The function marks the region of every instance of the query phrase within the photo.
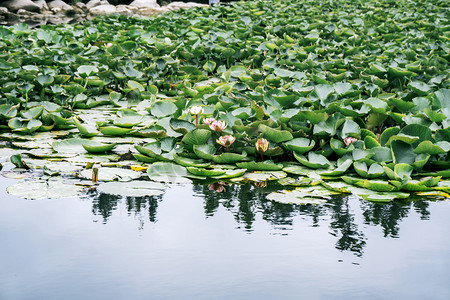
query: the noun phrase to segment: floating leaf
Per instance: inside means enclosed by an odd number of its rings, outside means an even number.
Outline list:
[[[154,196],[158,196],[164,194],[166,186],[164,184],[150,181],[141,181],[136,180],[128,182],[113,182],[101,183],[97,188],[97,192],[101,193],[124,196],[125,197],[137,197]]]
[[[326,157],[320,154],[317,154],[313,152],[309,152],[307,158],[302,155],[299,155],[294,152],[294,157],[302,164],[310,168],[316,169],[321,168],[326,168],[330,166],[331,164]]]
[[[12,195],[28,199],[36,200],[41,199],[55,199],[60,198],[71,197],[79,195],[82,193],[83,189],[82,187],[72,184],[65,183],[60,179],[55,179],[45,180],[37,179],[39,180],[26,181],[11,185],[7,188],[7,192]]]
[[[289,150],[294,151],[299,154],[302,154],[309,151],[310,150],[315,146],[315,144],[314,140],[312,140],[305,138],[296,138],[284,143],[283,142],[283,146]]]
[[[104,167],[100,167],[98,170],[98,181],[120,181],[122,182],[131,181],[140,177],[141,177],[141,173],[132,170],[120,168]],[[80,177],[87,179],[92,179],[92,175],[93,169],[87,169],[80,172]]]
[[[277,171],[283,169],[283,165],[281,164],[276,164],[272,161],[268,160],[261,162],[239,162],[235,164],[240,168],[245,169],[246,169],[250,171],[254,170],[261,171]]]

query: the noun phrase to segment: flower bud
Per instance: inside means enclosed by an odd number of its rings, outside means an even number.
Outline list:
[[[263,153],[267,151],[269,147],[269,143],[266,139],[262,138],[261,138],[256,142],[255,147],[258,153]]]

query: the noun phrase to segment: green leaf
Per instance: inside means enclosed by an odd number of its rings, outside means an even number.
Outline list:
[[[176,105],[172,102],[168,101],[159,101],[154,103],[150,110],[150,113],[154,116],[160,118],[167,116],[170,116],[176,113],[178,109]]]
[[[88,143],[90,144],[82,144],[83,147],[87,152],[92,153],[105,153],[110,151],[115,148],[117,144],[116,143],[110,144],[105,144],[99,143],[95,145]]]
[[[284,143],[283,142],[283,146],[289,150],[297,152],[298,154],[302,154],[309,151],[310,150],[315,146],[315,142],[316,141],[305,138],[296,138]]]
[[[206,144],[209,139],[211,135],[211,131],[210,130],[202,129],[196,129],[196,130],[189,132],[182,138],[181,142],[185,144],[185,148],[191,151],[193,150],[193,146],[196,145],[202,145]]]
[[[321,168],[328,168],[331,164],[326,157],[320,154],[317,154],[313,152],[309,152],[308,154],[308,158],[304,157],[303,155],[299,155],[294,152],[294,157],[302,164],[310,168],[316,169]]]
[[[433,143],[430,141],[423,141],[414,149],[414,153],[419,154],[425,153],[426,154],[434,155],[446,153],[450,151],[450,143],[445,141],[437,142],[438,143]]]
[[[190,132],[196,129],[197,127],[192,123],[188,121],[171,118],[169,124],[170,126],[174,131],[182,134],[185,135],[189,132]]]
[[[260,124],[258,128],[263,134],[264,138],[268,139],[270,141],[277,143],[279,143],[287,141],[294,139],[293,138],[292,134],[288,131],[284,130],[277,130],[263,124]]]
[[[179,165],[167,162],[157,162],[150,165],[146,170],[147,174],[152,181],[164,182],[177,183],[188,183],[192,182],[189,179],[185,178],[188,174],[186,168]]]
[[[204,159],[211,160],[213,160],[215,156],[216,151],[217,151],[215,147],[211,145],[194,145],[193,148],[193,150],[197,157]]]
[[[214,157],[213,160],[215,163],[226,164],[232,164],[241,161],[248,156],[247,155],[245,152],[242,155],[240,154],[226,152]]]
[[[277,171],[283,169],[283,165],[281,164],[276,164],[272,161],[268,160],[270,161],[256,162],[240,162],[236,163],[236,164],[239,168],[246,169],[250,171],[254,170],[259,171]]]

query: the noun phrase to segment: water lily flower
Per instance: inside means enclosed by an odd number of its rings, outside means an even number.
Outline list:
[[[263,138],[259,138],[261,139],[258,139],[255,145],[256,151],[261,154],[261,160],[264,160],[263,153],[267,151],[269,147],[269,141]]]
[[[344,143],[347,147],[348,146],[354,142],[358,140],[357,139],[353,137],[347,137],[345,138],[344,139]]]
[[[216,140],[217,143],[226,148],[226,149],[228,153],[228,148],[234,143],[235,139],[235,137],[231,135],[227,135],[225,136],[220,136],[219,139]]]
[[[106,43],[105,46],[107,48],[111,47],[112,45],[113,47],[113,43]]]
[[[203,113],[204,111],[202,107],[200,106],[192,106],[189,110],[189,112],[193,115],[195,115],[196,119],[196,124],[198,127],[198,115]]]
[[[269,144],[268,140],[264,139],[265,138],[261,138],[256,142],[255,147],[257,151],[257,152],[262,153],[266,152],[268,150]]]
[[[215,119],[213,118],[206,118],[202,120],[204,121],[203,122],[204,124],[209,126],[211,123],[215,121]]]
[[[227,126],[226,122],[222,121],[218,121],[216,120],[211,123],[210,124],[209,126],[211,130],[221,133]]]

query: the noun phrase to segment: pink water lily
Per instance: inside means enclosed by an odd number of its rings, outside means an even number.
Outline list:
[[[113,47],[113,43],[106,43],[105,46],[107,48],[111,47],[112,45]]]
[[[226,149],[228,153],[228,148],[234,143],[235,139],[235,137],[231,135],[226,135],[224,136],[220,136],[219,139],[216,140],[217,143],[226,148]]]
[[[215,121],[215,119],[213,118],[206,118],[202,120],[204,121],[203,122],[204,124],[209,126],[211,123]]]
[[[218,121],[216,120],[211,123],[210,124],[209,126],[211,130],[221,133],[227,126],[226,122],[222,121]]]
[[[347,137],[345,138],[344,139],[344,143],[347,147],[348,146],[354,142],[358,140],[357,139],[353,137]]]

